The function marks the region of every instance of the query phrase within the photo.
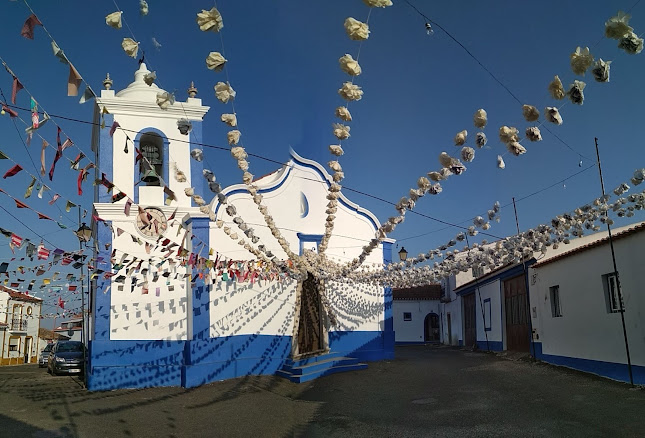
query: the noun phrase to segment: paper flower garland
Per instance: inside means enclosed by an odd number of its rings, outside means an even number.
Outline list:
[[[118,11],[110,14],[106,16],[106,24],[111,27],[117,29],[121,29],[122,27],[122,11]]]
[[[345,82],[342,87],[342,88],[338,90],[339,95],[344,99],[350,101],[357,101],[361,99],[363,95],[363,92],[359,86],[355,85],[350,82]]]
[[[525,135],[530,141],[535,142],[540,141],[542,140],[541,133],[538,127],[530,127],[526,129],[525,134]]]
[[[349,126],[337,123],[333,123],[333,132],[334,136],[340,140],[344,140],[350,137],[350,128]]]
[[[570,55],[570,60],[571,68],[574,74],[580,75],[584,75],[586,71],[593,63],[594,59],[590,52],[588,46],[581,50],[581,47],[577,47],[575,51]]]
[[[201,31],[208,31],[219,32],[223,27],[223,20],[221,15],[217,9],[214,7],[209,11],[203,10],[197,14],[197,23]]]
[[[353,59],[353,58],[350,54],[346,54],[340,58],[339,57],[339,62],[341,70],[351,76],[357,76],[361,74],[362,70],[360,66],[357,61]]]
[[[619,11],[616,16],[610,18],[605,24],[605,36],[609,38],[616,39],[620,39],[624,37],[628,34],[633,31],[632,27],[628,25],[629,20],[631,16],[621,11]]]
[[[138,53],[139,43],[130,38],[124,38],[122,42],[122,47],[126,54],[132,58],[136,58]]]
[[[514,127],[502,126],[499,130],[499,137],[502,143],[508,144],[509,143],[519,141],[519,135],[518,137],[519,131]]]
[[[164,91],[165,92],[161,92],[157,93],[156,98],[156,102],[159,107],[164,110],[167,110],[175,101],[174,95],[168,92]]]
[[[236,114],[222,114],[221,117],[221,121],[231,127],[236,127],[237,125],[237,121]]]
[[[221,53],[217,52],[210,52],[206,60],[206,64],[208,69],[217,72],[222,71],[227,61],[222,55]]]
[[[227,103],[235,98],[236,93],[230,85],[230,84],[222,82],[218,82],[214,87],[216,97],[219,101],[223,103]]]
[[[613,61],[604,61],[600,57],[596,62],[592,70],[592,74],[597,82],[609,82],[610,70],[610,63]]]
[[[473,119],[473,120],[475,127],[482,129],[483,128],[487,125],[487,112],[483,109],[478,109],[475,113]]]
[[[632,31],[619,40],[618,48],[625,50],[624,51],[629,54],[639,54],[643,49],[644,44],[644,40],[637,35]]]
[[[485,133],[481,132],[477,132],[475,136],[475,142],[478,148],[482,148],[486,145],[487,141],[487,137],[486,137]]]
[[[585,83],[581,81],[575,80],[573,84],[571,84],[568,93],[567,93],[572,103],[582,105],[584,100],[584,95],[583,91],[586,85]]]
[[[467,137],[467,130],[460,131],[462,132],[457,133],[454,139],[455,145],[457,146],[461,146],[465,144]]]
[[[559,112],[558,108],[552,107],[546,107],[545,109],[545,113],[544,113],[546,120],[552,123],[559,125],[561,125],[563,122],[562,118]]]
[[[384,8],[390,6],[394,5],[393,4],[391,0],[363,0],[363,1],[367,6],[372,7],[377,7]]]
[[[353,40],[362,41],[368,39],[370,33],[368,24],[359,21],[351,17],[350,17],[345,20],[344,25],[345,30],[350,39]]]
[[[344,152],[341,146],[339,145],[330,145],[329,147],[330,153],[336,156],[340,156],[344,154]]]
[[[565,96],[565,91],[562,83],[557,74],[549,85],[548,88],[550,94],[554,99],[559,100],[563,99]]]
[[[352,120],[352,118],[351,114],[347,108],[343,106],[341,106],[336,108],[335,112],[335,116],[344,121],[348,122]]]
[[[540,115],[539,110],[534,106],[525,104],[522,108],[524,118],[529,122],[533,122],[538,120]]]

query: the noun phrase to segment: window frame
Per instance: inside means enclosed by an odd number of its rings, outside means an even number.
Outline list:
[[[621,303],[623,311],[625,310],[625,306],[624,299],[622,293],[618,293],[619,289],[618,276],[616,272],[611,272],[603,276],[604,286],[606,293],[607,307],[608,313],[621,313]]]
[[[562,310],[560,295],[559,290],[559,285],[549,286],[549,295],[551,306],[551,314],[552,318],[563,317]]]
[[[408,322],[412,321],[412,312],[403,312],[403,320],[404,322]]]
[[[484,330],[487,331],[491,331],[492,329],[492,311],[491,298],[487,298],[483,300],[483,305],[484,309],[483,313],[484,319]],[[488,316],[487,318],[485,317]]]

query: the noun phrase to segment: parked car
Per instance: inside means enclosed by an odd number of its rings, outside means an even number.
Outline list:
[[[48,372],[54,375],[63,374],[82,373],[84,368],[84,346],[82,342],[74,341],[57,341],[51,351],[48,358]]]
[[[40,354],[39,361],[38,359],[39,368],[46,367],[48,364],[48,358],[51,351],[54,345],[53,343],[49,343],[51,344],[47,344]]]

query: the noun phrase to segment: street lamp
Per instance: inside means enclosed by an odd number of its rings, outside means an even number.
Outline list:
[[[82,224],[79,228],[75,233],[80,242],[87,242],[91,239],[92,231],[85,223],[82,223]]]
[[[406,261],[408,253],[403,246],[400,251],[398,253],[399,257],[401,261]]]

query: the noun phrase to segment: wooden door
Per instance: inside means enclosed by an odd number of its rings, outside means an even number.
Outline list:
[[[476,344],[476,317],[475,294],[473,293],[463,297],[464,315],[464,331],[465,329],[464,338],[464,345],[467,347],[471,347]]]
[[[426,342],[435,342],[439,341],[439,320],[438,315],[434,313],[430,313],[425,317],[424,326],[425,327],[424,340]]]
[[[299,355],[314,353],[324,349],[321,310],[321,301],[318,289],[318,282],[310,273],[308,277],[302,284],[299,322],[297,339]]]
[[[525,278],[523,274],[521,275],[504,281],[505,314],[506,328],[507,350],[515,351],[528,352],[530,344],[529,337],[529,329],[528,320],[529,316]]]

